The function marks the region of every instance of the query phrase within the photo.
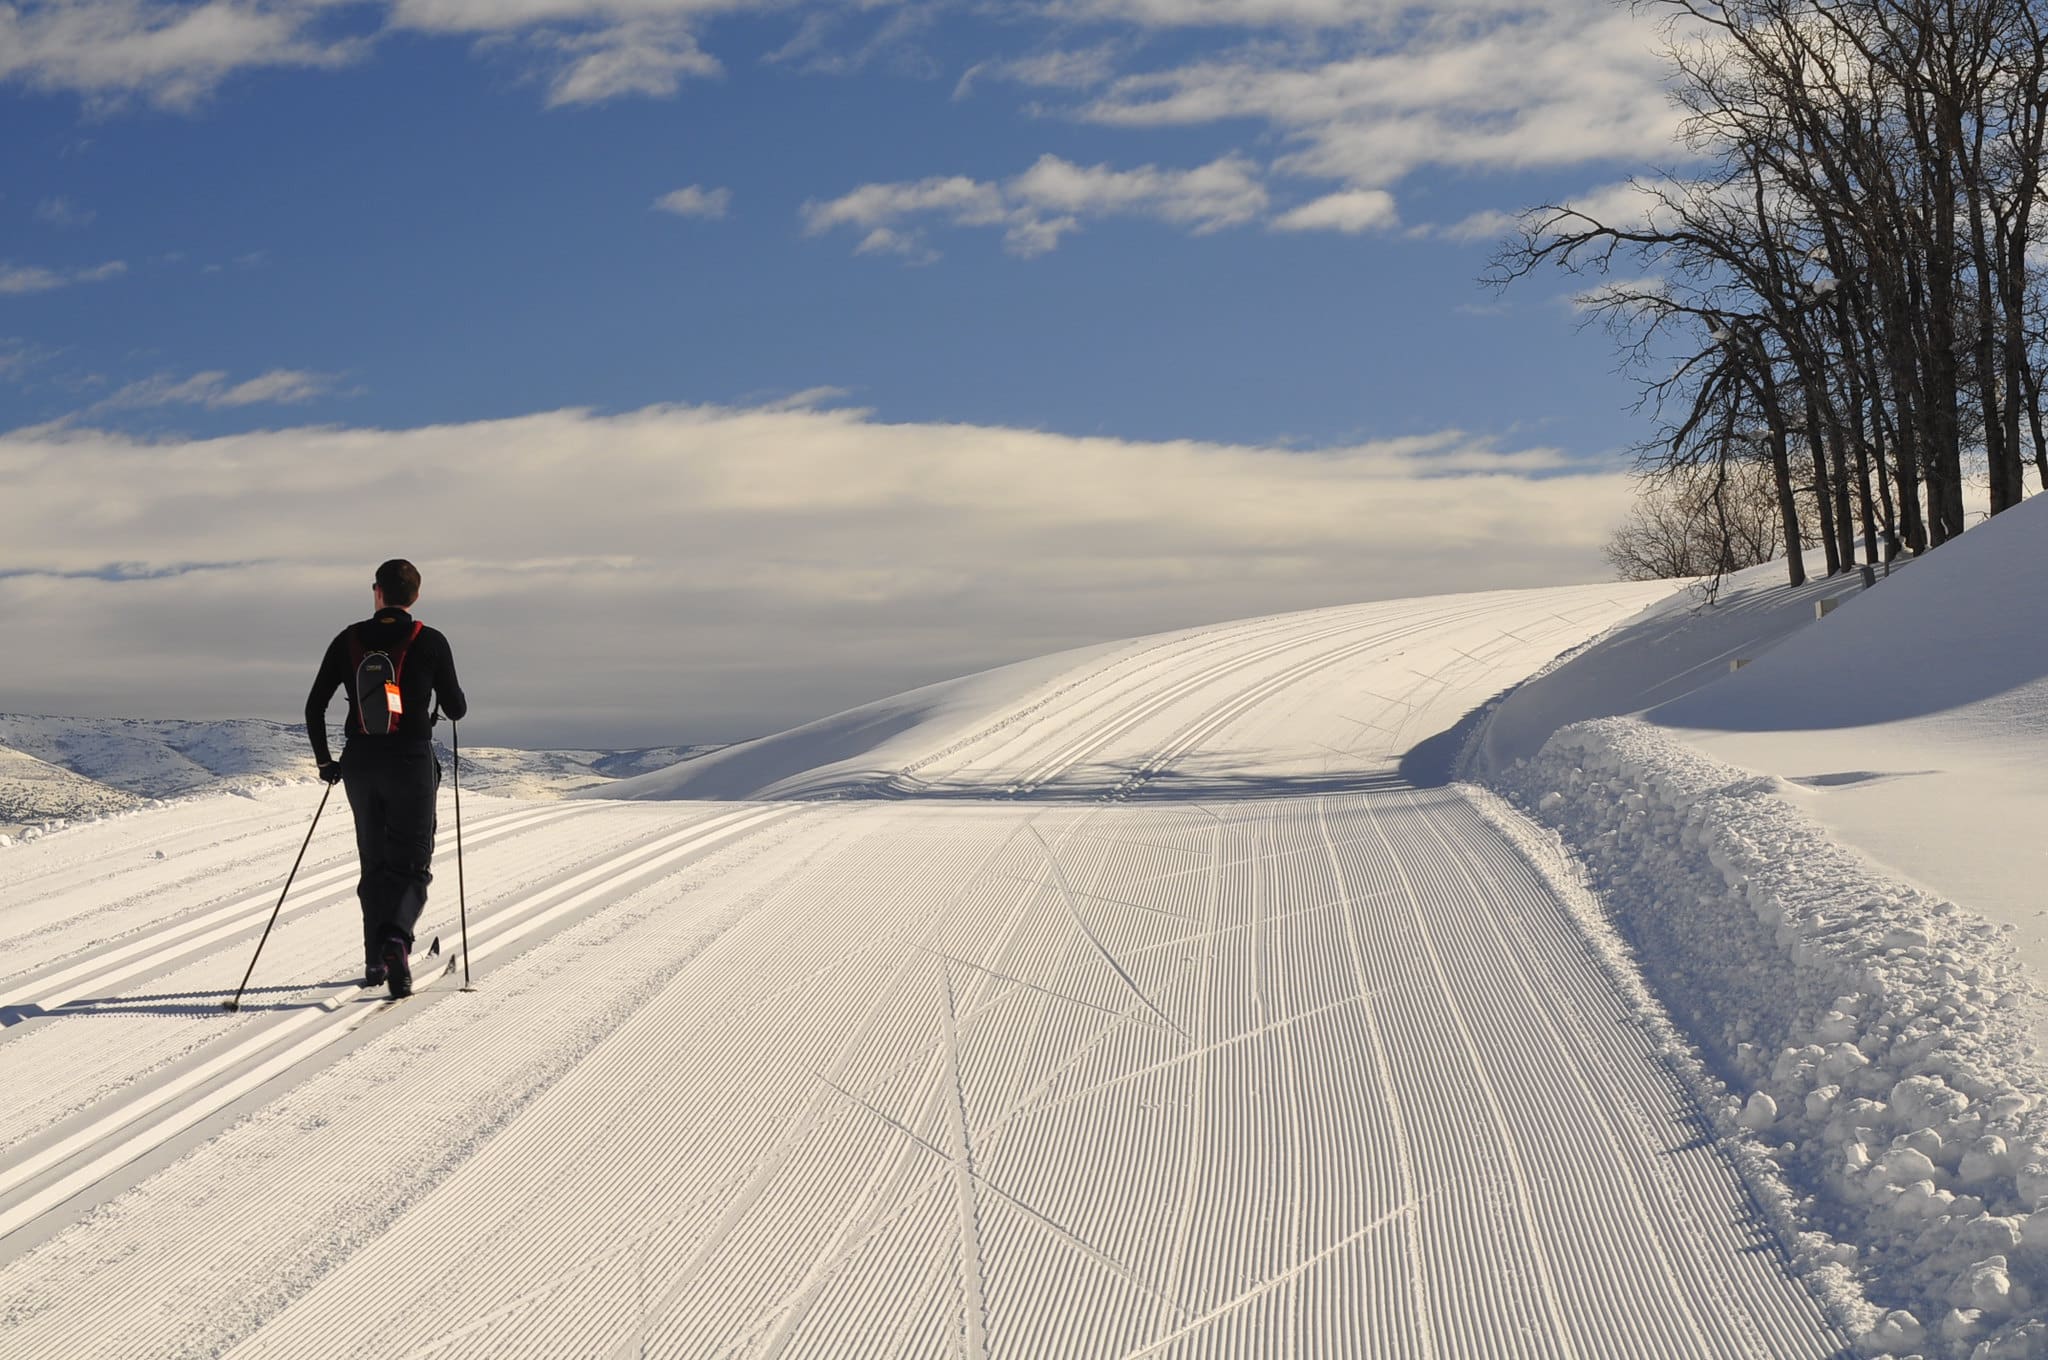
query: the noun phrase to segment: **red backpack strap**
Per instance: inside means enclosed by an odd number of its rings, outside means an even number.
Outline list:
[[[401,681],[405,662],[412,644],[423,631],[424,626],[423,622],[415,621],[411,632],[396,650],[393,683]]]

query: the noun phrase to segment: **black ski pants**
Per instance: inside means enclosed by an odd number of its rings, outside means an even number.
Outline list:
[[[375,738],[352,741],[344,749],[341,762],[344,786],[354,818],[361,873],[357,890],[363,917],[365,961],[372,966],[380,963],[384,942],[395,935],[411,950],[413,932],[426,903],[437,824],[437,795],[442,769],[430,746],[412,743],[377,746]]]

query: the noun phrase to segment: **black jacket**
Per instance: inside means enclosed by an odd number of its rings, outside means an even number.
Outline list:
[[[344,731],[351,742],[363,734],[353,684],[355,664],[349,639],[353,632],[364,650],[396,653],[413,629],[414,621],[405,609],[385,608],[374,617],[346,628],[328,646],[306,703],[306,726],[316,760],[323,764],[331,760],[326,727],[326,711],[337,687],[345,690],[349,709]],[[466,716],[467,702],[458,680],[447,638],[436,629],[423,626],[406,651],[399,683],[404,709],[398,732],[369,739],[379,745],[428,747],[435,698],[448,717],[459,720]]]

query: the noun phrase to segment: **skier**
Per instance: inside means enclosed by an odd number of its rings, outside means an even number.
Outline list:
[[[412,619],[409,611],[420,594],[420,575],[411,562],[396,558],[378,567],[373,585],[375,616],[344,629],[327,648],[306,703],[306,726],[322,780],[343,783],[353,813],[361,871],[358,890],[364,924],[365,986],[387,985],[393,999],[411,995],[410,960],[414,928],[425,906],[437,823],[436,799],[442,771],[431,744],[430,694],[453,720],[462,720],[468,710],[445,635]],[[347,688],[349,709],[341,760],[330,758],[325,713],[337,687]]]

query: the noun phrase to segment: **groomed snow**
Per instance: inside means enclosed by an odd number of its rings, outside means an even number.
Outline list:
[[[1243,796],[1395,782],[1441,783],[1451,772],[1477,709],[1551,660],[1674,590],[1672,583],[1615,584],[1429,597],[1238,621],[1059,654],[916,690],[584,795],[643,799],[856,796],[1125,796],[1142,788],[1153,796]]]
[[[911,693],[608,787],[641,803],[551,804],[471,797],[472,994],[443,973],[403,1010],[380,1011],[344,986],[355,940],[345,828],[325,824],[241,1015],[221,1014],[317,790],[261,786],[142,810],[116,800],[0,858],[0,1080],[20,1096],[0,1116],[0,1354],[894,1354],[1799,1355],[2048,1356],[2048,1091],[2038,1059],[2048,609],[2036,582],[2048,515],[2034,502],[1878,582],[1822,578],[1788,591],[1775,564],[1731,578],[1714,601],[1657,584],[1441,597],[1242,621],[1053,656]],[[578,752],[541,766],[514,752],[502,768],[537,789],[635,772]],[[36,798],[104,788],[18,756]],[[1536,818],[1448,777],[1464,757]],[[173,759],[224,759],[195,732]]]
[[[823,802],[464,803],[474,991],[433,975],[413,1001],[385,1011],[344,988],[358,943],[342,819],[325,822],[240,1014],[222,1013],[317,794],[311,785],[187,803],[65,832],[2,856],[0,1084],[34,1097],[0,1129],[0,1352],[9,1355],[904,1355],[1835,1356],[1866,1318],[1852,1278],[1797,1271],[1776,1172],[1724,1138],[1702,1074],[1567,884],[1524,852],[1540,836],[1503,807],[1439,782],[1473,731],[1465,716],[1552,658],[1638,612],[1660,589],[1612,586],[1407,601],[1240,623],[1132,643],[957,687],[899,726],[835,721],[744,775],[827,797]],[[446,852],[429,928],[454,935]]]

